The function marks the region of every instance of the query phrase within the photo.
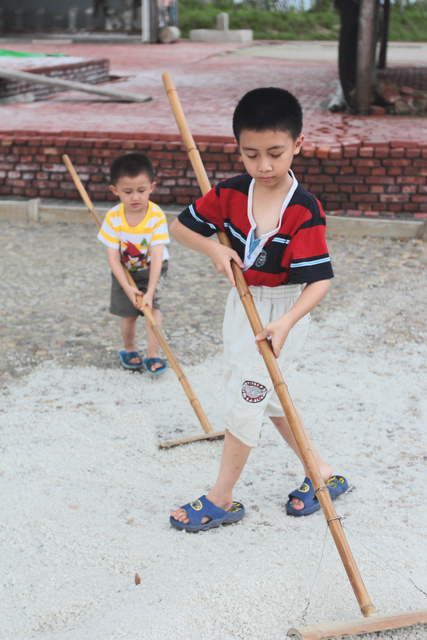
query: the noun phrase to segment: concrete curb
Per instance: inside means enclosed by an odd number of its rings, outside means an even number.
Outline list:
[[[410,221],[375,218],[335,216],[327,215],[327,228],[330,235],[362,236],[396,238],[401,239],[427,239],[427,228],[426,221]],[[0,200],[0,219],[40,222],[45,223],[57,222],[78,223],[92,222],[90,215],[84,205],[77,203],[73,205],[59,203],[44,203],[38,198],[27,200]],[[161,205],[170,223],[182,208],[170,205]],[[102,219],[113,203],[95,205],[95,208]]]

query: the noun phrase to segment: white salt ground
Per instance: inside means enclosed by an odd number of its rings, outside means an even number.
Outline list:
[[[301,466],[269,423],[264,425],[260,446],[253,451],[234,495],[245,504],[247,515],[238,524],[195,535],[177,531],[169,526],[169,510],[206,493],[217,473],[222,441],[197,443],[160,451],[157,443],[203,432],[172,369],[158,379],[118,370],[87,368],[62,369],[53,363],[40,366],[25,378],[6,384],[2,400],[2,454],[0,521],[1,564],[0,637],[9,640],[168,640],[206,640],[210,639],[283,640],[289,627],[301,625],[312,582],[314,582],[304,623],[353,619],[361,614],[321,511],[307,518],[288,518],[284,509],[287,493],[302,482]],[[391,346],[375,340],[375,328],[349,321],[341,310],[320,327],[313,322],[303,361],[293,369],[288,380],[289,390],[320,450],[338,473],[347,476],[352,490],[335,502],[367,589],[380,614],[426,608],[426,511],[425,507],[426,391],[422,385],[427,346],[408,342]],[[221,361],[220,357],[185,371],[216,431],[221,429]],[[426,640],[427,628],[421,626],[359,637],[393,640]],[[142,580],[138,586],[134,580],[136,571]],[[334,339],[333,352],[326,346]]]

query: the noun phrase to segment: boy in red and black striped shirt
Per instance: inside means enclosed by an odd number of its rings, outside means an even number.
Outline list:
[[[226,377],[225,412],[226,431],[220,470],[216,483],[208,494],[172,512],[170,520],[174,527],[191,531],[203,530],[242,519],[244,506],[233,501],[232,492],[252,448],[257,445],[264,416],[268,416],[291,448],[300,457],[288,422],[275,392],[265,365],[254,344],[253,334],[237,292],[230,263],[233,259],[243,270],[265,330],[256,337],[257,341],[269,338],[282,373],[287,369],[300,350],[306,338],[311,311],[328,293],[333,273],[325,238],[325,216],[319,201],[300,186],[290,168],[294,156],[300,152],[303,143],[301,106],[293,95],[282,89],[269,87],[250,91],[239,102],[233,115],[233,130],[247,173],[223,181],[181,213],[171,226],[171,234],[184,245],[209,256],[216,269],[227,277],[233,286],[228,297],[224,321],[224,351],[227,370]],[[321,508],[307,476],[300,488],[290,494],[286,507],[288,514],[297,516],[309,514]],[[334,499],[348,488],[347,481],[340,476],[332,476],[332,469],[321,457],[307,436],[322,475]],[[221,245],[212,236],[218,231],[226,232],[232,248]]]

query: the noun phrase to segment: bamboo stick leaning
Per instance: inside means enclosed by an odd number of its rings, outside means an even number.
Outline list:
[[[287,419],[309,475],[346,572],[362,613],[364,617],[376,616],[376,610],[371,601],[346,538],[340,519],[337,515],[330,495],[321,475],[291,399],[285,382],[277,363],[268,340],[263,340],[258,345]],[[207,193],[211,187],[199,153],[186,121],[177,92],[169,73],[164,73],[162,77],[175,119],[203,196]],[[236,263],[231,262],[237,289],[255,336],[259,334],[263,329],[256,307],[242,271]],[[352,633],[365,633],[392,628],[396,625],[396,616],[401,620],[399,626],[409,626],[414,624],[411,614],[399,614],[392,616],[381,616],[381,626],[376,627],[373,620],[363,629],[363,620],[359,622],[360,631],[352,631]],[[304,628],[290,630],[306,640],[322,640],[328,638],[339,637],[332,628],[331,635],[312,635],[304,635]],[[220,231],[217,236],[222,244],[230,246],[227,235]],[[422,612],[425,616],[427,621],[427,612]],[[341,623],[341,630],[345,623]]]
[[[147,96],[125,92],[113,89],[109,87],[101,87],[91,84],[72,81],[57,77],[53,77],[36,73],[13,70],[6,68],[0,67],[0,77],[14,81],[39,85],[44,85],[56,87],[65,90],[74,90],[108,97],[121,102],[135,102],[140,103],[152,100],[152,96]]]
[[[205,432],[204,435],[193,436],[175,441],[164,442],[159,445],[160,448],[168,448],[187,443],[205,439],[215,439],[224,437],[224,431],[215,432],[212,427],[198,399],[186,377],[173,352],[168,344],[149,307],[145,306],[142,311],[179,380],[189,400],[191,405]],[[98,227],[101,228],[102,222],[94,208],[85,188],[80,179],[68,155],[64,154],[62,158],[67,168],[82,199]],[[131,286],[136,287],[131,275],[122,263],[122,267]]]

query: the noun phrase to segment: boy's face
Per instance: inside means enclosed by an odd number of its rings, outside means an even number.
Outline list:
[[[304,136],[300,135],[295,142],[288,132],[269,130],[259,132],[248,130],[243,130],[240,135],[239,148],[246,171],[259,184],[267,188],[279,188],[287,183],[288,177],[288,171],[292,163],[293,157],[300,152]]]
[[[155,186],[155,182],[152,182],[147,174],[142,173],[135,177],[121,176],[115,185],[110,185],[110,191],[121,200],[124,206],[125,213],[129,214],[133,213],[146,214],[149,197]]]

